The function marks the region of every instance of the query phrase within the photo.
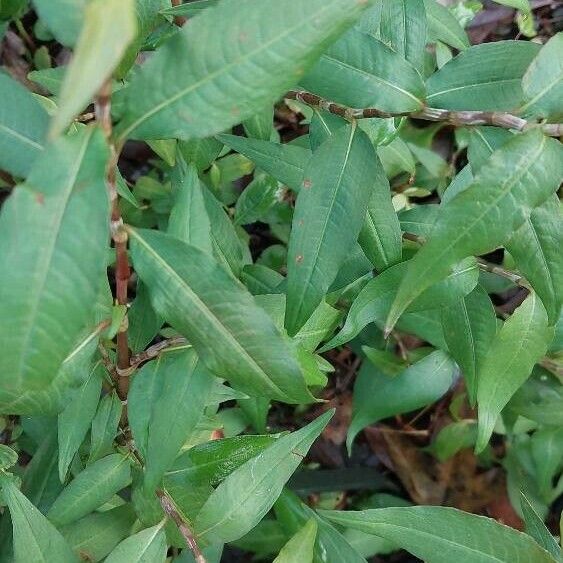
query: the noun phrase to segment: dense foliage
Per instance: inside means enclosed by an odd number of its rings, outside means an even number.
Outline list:
[[[429,563],[556,562],[562,557],[554,524],[563,484],[563,320],[563,235],[558,191],[563,177],[563,33],[540,21],[537,9],[553,11],[549,1],[501,0],[510,22],[508,33],[491,41],[469,37],[465,29],[484,6],[473,0],[197,0],[185,3],[157,0],[0,0],[3,69],[0,73],[0,343],[0,561],[62,563],[74,561],[207,563],[263,558],[281,563],[359,563],[377,555],[412,562],[406,552]]]

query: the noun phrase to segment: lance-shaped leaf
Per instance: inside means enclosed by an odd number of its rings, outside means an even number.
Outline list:
[[[138,281],[135,298],[128,311],[129,341],[129,346],[134,354],[141,352],[151,342],[162,326],[163,322],[159,315],[156,314],[151,304],[148,290],[144,284]]]
[[[50,135],[55,136],[62,132],[77,114],[92,101],[93,97],[118,64],[128,45],[136,36],[136,20],[134,0],[91,0],[84,9],[84,22],[74,52],[73,58],[66,71],[58,99],[59,107],[50,128]]]
[[[478,374],[477,396],[479,429],[476,451],[483,451],[492,433],[499,414],[514,394],[530,375],[534,365],[545,353],[553,337],[553,328],[548,327],[548,320],[544,306],[535,293],[531,293],[522,304],[503,325],[492,342],[488,353]]]
[[[428,79],[427,84],[428,93],[427,102],[430,106],[454,110],[466,110],[501,111],[518,107],[522,101],[523,93],[521,83],[523,75],[539,50],[538,45],[528,41],[500,41],[476,45],[464,51],[445,65]]]
[[[367,205],[372,194],[374,178],[378,171],[372,144],[364,132],[353,124],[341,129],[329,138],[313,155],[305,171],[303,186],[297,199],[288,251],[288,267],[286,327],[292,336],[300,329],[320,303],[334,280],[340,268],[352,249],[365,219]]]
[[[540,205],[557,189],[563,176],[563,149],[559,143],[534,130],[527,133],[515,136],[494,153],[486,164],[482,166],[471,185],[442,207],[428,241],[411,261],[408,271],[402,282],[388,317],[386,329],[390,330],[406,307],[427,287],[448,275],[452,265],[465,257],[489,252],[507,241],[528,217],[531,209]]]
[[[541,517],[539,516],[534,507],[522,491],[520,493],[520,506],[524,517],[526,533],[536,540],[538,544],[551,554],[556,561],[561,559],[561,549],[549,530],[545,525]]]
[[[227,0],[202,12],[193,25],[186,26],[165,43],[132,80],[127,95],[123,120],[119,130],[121,138],[174,138],[187,139],[214,135],[244,120],[275,101],[293,86],[329,44],[353,23],[369,2],[353,0],[288,0],[282,3],[277,0],[264,0],[258,3],[251,0]]]
[[[339,512],[335,511],[320,511],[321,515],[334,523],[355,529],[387,539],[428,563],[450,563],[453,559],[468,563],[496,563],[510,561],[519,562],[552,563],[556,561],[529,536],[486,517],[474,515],[453,508],[422,506],[410,507],[388,508],[360,511]]]
[[[0,96],[2,100],[2,110],[0,114],[0,167],[14,175],[23,177],[27,176],[34,162],[42,152],[44,141],[47,131],[49,118],[47,113],[29,91],[5,73],[0,73]]]
[[[252,296],[210,257],[195,247],[157,232],[141,230],[130,230],[131,248],[136,270],[149,289],[154,307],[168,322],[188,338],[207,367],[217,375],[226,378],[236,387],[252,396],[262,395],[288,402],[310,402],[312,398],[306,387],[297,360],[264,310],[257,306]]]
[[[104,180],[107,151],[102,132],[95,128],[84,128],[81,132],[71,137],[61,139],[47,148],[36,162],[25,184],[19,186],[4,204],[0,219],[0,339],[6,348],[0,358],[0,371],[10,376],[2,378],[0,390],[10,394],[44,389],[53,381],[64,359],[70,352],[80,333],[95,316],[92,304],[96,302],[101,282],[106,273],[109,204]]]
[[[156,526],[141,531],[122,541],[109,555],[105,561],[107,563],[165,563],[168,546],[167,547],[166,536],[163,526],[165,522],[164,520]]]
[[[311,152],[305,148],[288,144],[282,144],[261,140],[223,134],[217,136],[224,144],[242,154],[254,162],[256,166],[264,171],[297,193],[301,189],[305,167],[311,156]]]
[[[518,269],[530,283],[542,301],[548,313],[550,324],[557,322],[563,301],[563,254],[561,250],[563,246],[563,220],[561,212],[559,199],[554,195],[541,205],[535,208],[506,244],[506,248],[515,260]]]
[[[384,0],[382,4],[381,19],[379,28],[381,41],[408,60],[421,74],[424,68],[424,59],[427,36],[427,21],[425,4],[420,0]]]
[[[424,0],[429,34],[432,40],[438,40],[459,50],[462,51],[470,46],[468,38],[466,33],[459,23],[455,16],[444,6],[435,0]]]
[[[145,485],[150,491],[157,487],[165,472],[172,464],[182,446],[190,437],[203,417],[206,404],[215,382],[213,377],[205,369],[192,348],[164,354],[155,361],[145,365],[133,382],[129,399],[131,425],[136,442],[143,445],[140,449],[145,457]],[[145,424],[137,425],[138,414]]]
[[[546,43],[528,68],[522,80],[525,102],[519,112],[528,115],[555,120],[563,118],[563,110],[561,106],[561,100],[563,96],[563,32],[559,32]]]
[[[78,38],[83,21],[87,0],[34,0],[33,3],[40,19],[53,34],[59,42],[68,47],[73,47]]]
[[[1,481],[3,498],[7,504],[11,515],[13,531],[14,554],[16,563],[34,562],[41,563],[50,563],[55,561],[63,563],[76,563],[77,558],[61,534],[17,488],[8,476],[4,476]]]
[[[92,464],[82,471],[62,492],[53,504],[47,514],[49,520],[58,526],[68,524],[88,514],[106,502],[116,493],[131,483],[130,460],[120,454],[112,454]]]
[[[329,47],[309,73],[300,80],[301,86],[327,99],[356,108],[375,107],[384,111],[399,113],[415,111],[422,108],[425,96],[425,89],[421,78],[415,68],[400,55],[375,38],[356,30],[351,30],[338,41]]]
[[[320,350],[324,351],[343,344],[354,338],[361,330],[372,321],[382,328],[397,290],[409,267],[409,262],[404,262],[390,268],[367,283],[355,299],[349,312],[344,326],[338,334]],[[458,264],[447,278],[429,288],[414,301],[409,307],[408,312],[425,311],[450,306],[473,290],[477,283],[479,274],[476,262],[472,259],[467,259]]]
[[[293,535],[280,551],[273,563],[295,563],[299,562],[306,563],[312,563],[314,554],[314,548],[318,525],[316,519],[310,518],[303,527]]]
[[[194,529],[199,538],[215,543],[222,543],[232,541],[241,537],[255,526],[271,508],[280,494],[285,484],[307,453],[312,444],[328,423],[335,411],[331,410],[325,413],[304,428],[280,438],[267,449],[238,468],[217,487],[203,506],[196,518]]]
[[[391,416],[408,412],[421,408],[436,401],[446,393],[450,387],[457,369],[455,364],[447,354],[438,350],[399,373],[392,373],[386,372],[369,362],[364,362],[354,388],[353,418],[348,431],[347,440],[347,446],[350,451],[354,439],[358,432],[369,425]]]
[[[118,425],[122,414],[123,406],[116,392],[112,391],[104,396],[101,400],[91,425],[91,439],[90,452],[88,462],[91,463],[111,453],[114,439],[118,431]]]
[[[497,321],[493,305],[486,291],[478,285],[472,292],[442,310],[442,322],[444,335],[450,353],[462,370],[471,404],[475,405],[477,394],[477,376],[481,368],[497,329]]]
[[[83,384],[65,409],[58,417],[59,469],[59,477],[61,482],[65,481],[68,469],[74,457],[85,437],[95,413],[100,397],[103,375],[101,364],[97,363],[91,369],[88,378]]]

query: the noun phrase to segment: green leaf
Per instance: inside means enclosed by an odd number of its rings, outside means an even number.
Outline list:
[[[256,305],[251,295],[211,258],[195,247],[156,232],[139,230],[130,230],[131,248],[136,270],[149,288],[154,307],[173,326],[187,337],[209,369],[218,376],[226,378],[237,388],[252,396],[261,395],[288,402],[310,402],[312,398],[306,387],[296,359],[266,313]]]
[[[329,305],[323,300],[315,311],[295,336],[294,340],[298,342],[303,348],[312,352],[316,349],[320,342],[335,329],[341,317],[341,312]]]
[[[355,438],[359,431],[369,425],[391,416],[408,412],[421,408],[436,401],[446,393],[452,384],[457,369],[455,364],[447,354],[441,351],[436,351],[399,373],[388,373],[368,362],[364,362],[359,372],[354,389],[353,416],[348,430],[347,443],[349,451]],[[374,349],[374,353],[385,354]]]
[[[154,310],[150,302],[149,292],[145,284],[138,281],[135,298],[128,312],[129,333],[129,345],[133,353],[140,353],[150,343],[159,331],[163,323],[162,319]]]
[[[402,257],[402,234],[398,218],[392,204],[390,186],[381,163],[376,153],[372,156],[375,164],[372,172],[373,190],[368,206],[366,218],[359,235],[358,241],[365,254],[375,267],[380,272],[400,262]]]
[[[119,129],[120,138],[172,138],[187,139],[214,135],[248,118],[276,100],[296,83],[331,41],[350,26],[367,5],[368,1],[346,0],[333,0],[329,3],[323,0],[287,0],[283,4],[275,0],[265,0],[257,4],[251,0],[227,0],[203,11],[194,26],[186,26],[165,43],[134,77],[128,89],[124,117]],[[177,53],[190,53],[190,57],[178,57]],[[208,48],[210,44],[217,46],[211,53]]]
[[[296,192],[301,189],[305,167],[311,156],[311,152],[301,147],[288,144],[281,144],[260,140],[223,134],[216,137],[232,149],[244,155],[255,163],[257,167],[264,171],[280,182]]]
[[[199,538],[213,543],[228,542],[239,538],[252,529],[268,512],[280,494],[284,485],[298,466],[314,441],[318,437],[335,412],[330,410],[305,427],[279,439],[262,453],[248,461],[237,469],[215,489],[198,514],[194,526],[194,531]]]
[[[410,262],[404,262],[390,268],[367,283],[360,292],[352,304],[344,326],[339,334],[320,349],[324,351],[339,346],[352,339],[366,326],[373,321],[382,328],[398,287],[409,268]],[[472,259],[467,259],[458,264],[447,278],[429,288],[409,305],[409,313],[450,306],[473,290],[478,280],[478,270],[476,262]]]
[[[209,216],[207,212],[204,194],[205,187],[201,185],[195,165],[189,165],[184,173],[180,173],[182,177],[175,187],[174,194],[174,203],[170,215],[168,225],[168,233],[173,236],[200,249],[210,255],[214,254],[211,233],[211,225]]]
[[[192,0],[187,3],[181,4],[163,9],[161,12],[163,15],[170,16],[193,16],[202,10],[214,5],[219,1],[217,0]]]
[[[29,91],[5,73],[0,72],[0,96],[2,100],[2,111],[0,115],[0,167],[14,175],[24,177],[29,173],[35,160],[42,154],[44,141],[47,131],[49,118],[48,114]]]
[[[89,104],[120,61],[129,43],[136,37],[136,18],[133,0],[91,0],[86,6],[84,12],[84,23],[77,42],[73,58],[67,69],[58,99],[59,108],[51,124],[49,134],[53,137],[61,133],[71,122],[73,118]]]
[[[410,62],[413,66],[422,75],[424,67],[424,61],[427,33],[427,24],[426,9],[424,3],[419,0],[384,0],[382,4],[381,19],[379,30],[380,34],[379,39]]]
[[[450,424],[441,429],[437,436],[426,450],[432,453],[439,461],[443,462],[454,456],[458,452],[462,449],[472,447],[477,439],[477,425],[475,421],[471,420],[461,420]]]
[[[262,218],[279,200],[280,191],[276,180],[266,175],[262,174],[255,177],[250,184],[246,187],[237,201],[235,208],[235,223],[239,225],[243,225],[256,222]]]
[[[88,462],[92,463],[112,452],[114,439],[117,435],[119,422],[121,417],[123,406],[116,392],[112,391],[104,396],[101,400],[91,425],[91,440],[89,457]]]
[[[95,562],[103,560],[114,548],[118,543],[128,536],[136,518],[133,508],[130,504],[125,504],[103,512],[94,512],[69,525],[61,527],[61,533],[74,552],[83,560]]]
[[[11,375],[3,379],[0,389],[0,402],[9,402],[11,398],[23,392],[45,390],[55,378],[65,358],[71,351],[82,330],[93,320],[94,313],[92,304],[96,302],[102,280],[106,274],[109,204],[104,180],[107,150],[103,135],[95,128],[84,128],[81,132],[71,137],[61,139],[48,147],[37,161],[25,184],[21,185],[3,205],[0,221],[0,337],[6,348],[0,359],[0,371]]]
[[[313,563],[314,547],[318,526],[316,520],[312,518],[307,522],[302,529],[295,533],[285,545],[274,560],[274,563]]]
[[[563,246],[563,222],[559,199],[555,194],[539,206],[535,208],[506,244],[506,248],[514,259],[518,269],[530,283],[542,301],[548,313],[550,324],[554,324],[558,319],[563,301],[563,255],[560,250]]]
[[[176,163],[177,141],[174,139],[167,139],[165,140],[156,140],[148,141],[147,143],[150,147],[166,164],[173,167]]]
[[[546,311],[540,299],[532,292],[504,324],[491,343],[488,354],[484,360],[478,378],[477,401],[479,409],[479,431],[476,451],[480,453],[486,445],[491,435],[500,412],[518,389],[530,375],[534,365],[545,353],[553,337],[553,328],[549,328]]]
[[[17,488],[9,478],[2,477],[2,490],[4,499],[8,506],[12,520],[15,563],[28,563],[32,561],[39,563],[51,563],[55,561],[62,563],[76,563],[77,559],[61,534]]]
[[[106,502],[116,493],[131,483],[130,461],[120,454],[112,454],[90,465],[80,473],[63,491],[53,504],[47,514],[49,520],[59,527],[77,520],[88,514]]]
[[[135,441],[147,447],[140,448],[145,458],[145,486],[150,490],[156,488],[165,472],[172,464],[182,446],[195,431],[198,424],[203,418],[205,407],[215,379],[205,370],[193,349],[186,349],[161,355],[156,361],[146,364],[134,380],[128,400],[131,427]],[[146,426],[140,426],[140,433],[135,431],[137,427],[137,412]],[[162,380],[155,384],[155,378]]]
[[[410,262],[409,269],[402,282],[386,322],[387,330],[391,329],[404,310],[425,288],[448,275],[451,265],[468,256],[486,253],[507,241],[512,234],[526,219],[532,208],[542,204],[557,188],[563,176],[563,151],[559,143],[545,137],[537,131],[531,131],[514,137],[494,153],[486,164],[480,170],[471,185],[442,207],[429,240]]]
[[[109,555],[104,562],[108,563],[164,563],[166,560],[167,548],[166,535],[163,528],[164,521],[153,527],[143,530],[121,542]]]
[[[317,524],[317,531],[314,548],[314,561],[326,563],[365,563],[365,559],[353,548],[339,531],[324,519],[320,518],[318,514],[303,502],[292,492],[285,488],[274,505],[276,517],[283,527],[287,535],[296,534],[309,520],[314,519]]]
[[[421,78],[415,68],[400,55],[373,37],[352,29],[338,41],[329,47],[310,72],[299,81],[301,86],[327,99],[355,108],[376,107],[380,110],[397,113],[417,111],[424,106],[425,89]]]
[[[529,0],[494,0],[496,3],[508,6],[526,12],[530,12],[531,10]]]
[[[243,435],[211,441],[197,445],[178,456],[173,465],[167,473],[165,478],[167,483],[172,479],[177,480],[187,487],[192,487],[203,483],[216,486],[230,474],[244,463],[261,453],[278,439],[278,435]]]
[[[18,459],[18,454],[12,449],[4,444],[0,444],[0,470],[3,470],[9,468],[17,463]]]
[[[471,170],[474,174],[478,173],[481,168],[488,160],[493,152],[503,145],[513,137],[513,133],[507,130],[496,127],[488,127],[482,126],[480,127],[470,127],[469,132],[468,159],[471,166]]]
[[[541,428],[534,433],[531,440],[531,451],[535,469],[536,481],[538,486],[538,490],[541,495],[548,498],[551,492],[553,480],[560,470],[563,464],[563,427],[557,425],[557,420],[552,420],[555,426],[549,427]]]
[[[78,39],[83,22],[85,12],[88,0],[33,0],[33,3],[40,19],[52,33],[58,42],[68,47],[73,47]]]
[[[245,132],[248,137],[265,140],[267,141],[271,140],[273,135],[273,139],[279,138],[274,128],[274,108],[272,105],[268,105],[267,107],[257,112],[251,116],[242,123]]]
[[[284,281],[283,276],[274,270],[259,264],[249,264],[244,266],[243,270],[241,273],[241,280],[253,295],[276,293],[276,288]]]
[[[181,141],[177,144],[179,152],[184,158],[188,164],[194,164],[199,172],[207,169],[218,156],[223,148],[223,144],[213,137],[196,139],[188,141]]]
[[[524,103],[519,110],[523,115],[544,118],[551,120],[558,120],[563,118],[563,110],[560,105],[563,97],[563,32],[559,32],[550,39],[543,47],[528,68],[522,79],[522,86],[524,94]]]
[[[499,41],[474,46],[462,52],[429,78],[426,85],[428,90],[427,102],[430,106],[454,110],[465,110],[502,111],[519,107],[523,99],[522,78],[526,70],[538,52],[540,46],[530,41]]]
[[[60,93],[61,85],[66,71],[66,67],[65,65],[52,68],[47,68],[40,70],[34,70],[27,75],[28,79],[38,84],[50,93],[56,96]]]
[[[100,363],[96,363],[90,370],[89,376],[58,418],[59,470],[59,478],[61,482],[65,482],[69,466],[73,459],[84,439],[96,412],[102,386],[103,370]]]
[[[305,323],[323,299],[355,242],[365,219],[366,208],[374,189],[372,178],[377,174],[378,170],[374,155],[373,147],[365,133],[353,124],[341,129],[328,139],[313,155],[305,171],[303,186],[297,199],[289,245],[288,260],[286,327],[290,335],[294,335]]]
[[[331,521],[344,526],[353,528],[385,538],[429,563],[450,563],[453,559],[468,563],[496,563],[503,561],[545,563],[554,563],[554,559],[528,536],[491,519],[463,512],[454,508],[417,506],[415,507],[387,508],[354,512],[320,511],[321,515]]]
[[[456,49],[462,51],[470,46],[468,38],[466,33],[459,23],[455,16],[444,6],[435,0],[424,0],[428,25],[429,34],[434,40],[438,40]]]
[[[497,323],[494,307],[486,291],[478,285],[473,291],[449,306],[442,309],[442,320],[444,335],[450,353],[460,367],[465,380],[470,402],[474,407],[477,396],[477,378],[492,341],[496,333]]]
[[[552,555],[555,561],[560,560],[561,554],[561,549],[530,502],[523,492],[520,492],[520,506],[523,513],[525,524],[525,532],[529,535],[544,549]]]

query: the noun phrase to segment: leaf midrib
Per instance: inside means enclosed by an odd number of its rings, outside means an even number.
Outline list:
[[[18,139],[22,142],[27,144],[33,147],[34,149],[42,151],[45,148],[40,144],[30,138],[23,135],[17,131],[8,127],[0,122],[0,130],[6,131],[10,135]]]

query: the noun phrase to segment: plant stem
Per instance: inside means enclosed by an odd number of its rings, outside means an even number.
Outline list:
[[[107,180],[111,209],[111,224],[110,228],[112,239],[114,243],[116,259],[115,266],[116,304],[128,306],[128,283],[131,275],[127,250],[127,232],[120,228],[123,223],[121,216],[116,185],[116,177],[118,154],[111,137],[112,133],[111,110],[111,82],[109,78],[101,88],[95,100],[95,113],[96,119],[102,128],[108,141],[110,149],[110,156],[107,172]],[[128,370],[130,356],[128,344],[127,323],[125,321],[116,336],[117,344],[117,391],[121,400],[126,402],[129,388],[129,377],[120,375],[120,370]]]
[[[542,124],[527,120],[511,114],[502,112],[468,111],[453,111],[426,107],[418,112],[390,113],[374,108],[351,108],[326,100],[315,94],[305,91],[291,91],[286,94],[285,98],[297,100],[305,104],[334,114],[349,120],[379,117],[384,118],[406,116],[422,120],[437,122],[445,122],[455,126],[470,126],[487,125],[522,131],[537,126],[548,136],[559,137],[563,136],[563,123],[553,123]]]
[[[156,493],[159,499],[161,505],[166,515],[175,523],[186,542],[194,557],[196,563],[206,563],[206,560],[201,551],[191,530],[182,515],[178,511],[172,498],[163,490],[158,489]]]

